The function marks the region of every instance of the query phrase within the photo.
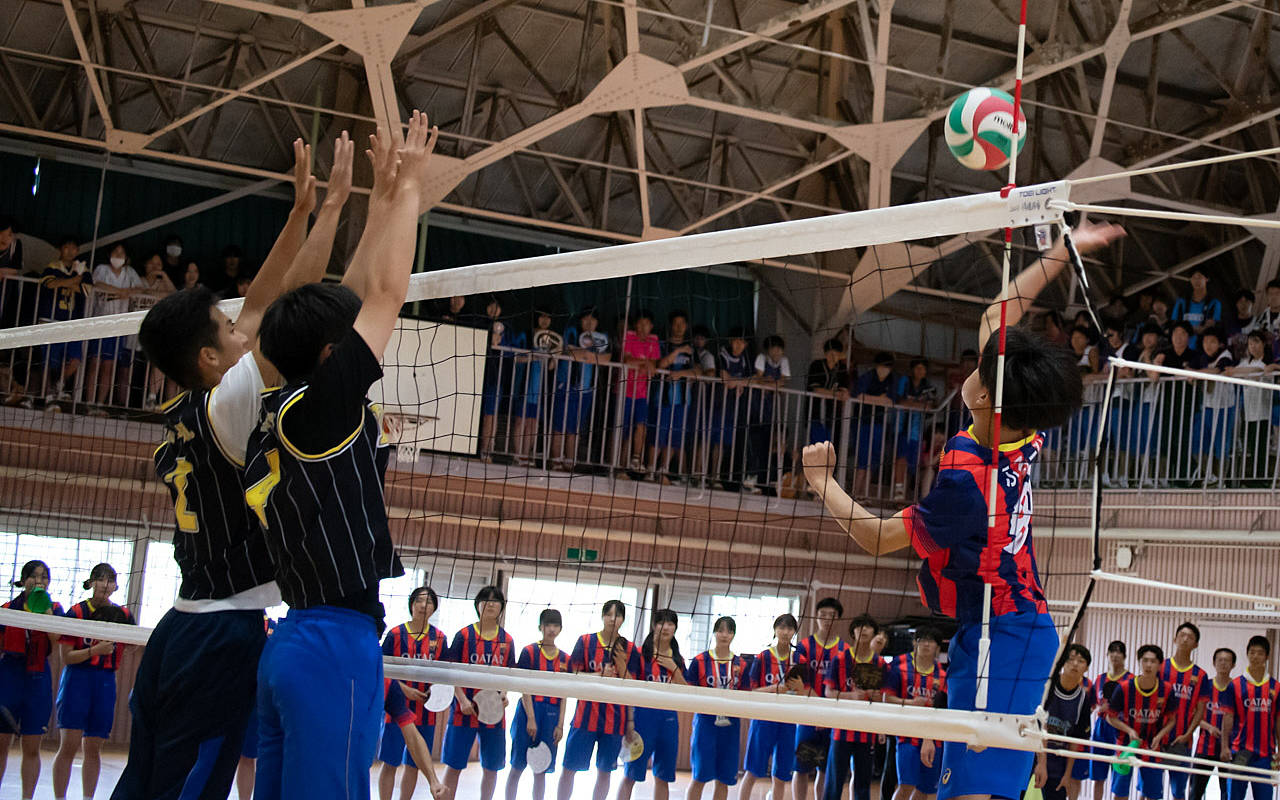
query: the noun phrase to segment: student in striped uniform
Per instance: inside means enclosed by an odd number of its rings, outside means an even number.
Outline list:
[[[815,606],[815,632],[799,642],[797,649],[808,665],[808,682],[812,694],[821,697],[825,695],[825,678],[828,664],[843,654],[848,645],[834,632],[836,620],[843,618],[843,606],[836,597],[824,597]],[[808,800],[810,779],[817,772],[814,784],[814,800],[823,798],[826,761],[831,741],[831,729],[798,723],[796,727],[796,756],[793,796],[797,800]],[[813,760],[810,765],[801,757],[806,754],[812,754]]]
[[[133,720],[128,761],[112,796],[118,800],[180,794],[226,798],[237,768],[247,721],[255,702],[259,659],[265,639],[262,621],[264,609],[282,602],[271,558],[254,515],[246,508],[244,472],[247,442],[259,415],[263,387],[277,382],[277,372],[264,356],[257,335],[268,306],[286,289],[321,279],[328,262],[334,233],[350,187],[353,144],[344,135],[335,146],[334,170],[310,237],[306,226],[316,200],[308,147],[295,140],[294,204],[282,231],[251,284],[234,324],[218,309],[215,297],[202,287],[166,296],[147,312],[138,339],[151,364],[186,390],[163,406],[165,438],[154,456],[157,475],[168,487],[175,510],[174,556],[183,577],[173,609],[159,621],[140,660],[129,704]]]
[[[511,768],[506,785],[506,800],[515,800],[521,775],[526,767],[529,748],[544,743],[551,753],[551,761],[546,772],[536,772],[533,777],[533,800],[544,800],[546,773],[554,771],[556,754],[563,734],[563,723],[567,701],[561,697],[530,695],[525,693],[516,709],[511,728],[512,749],[510,759]],[[562,615],[558,610],[549,608],[540,612],[539,621],[540,641],[524,647],[515,665],[522,669],[557,673],[569,671],[569,658],[555,643],[563,627]]]
[[[1204,705],[1207,701],[1209,678],[1207,673],[1193,662],[1192,655],[1199,642],[1200,634],[1198,627],[1190,621],[1185,621],[1178,626],[1175,633],[1175,651],[1162,665],[1161,680],[1169,684],[1174,696],[1173,714],[1174,726],[1168,752],[1181,755],[1191,755],[1192,738],[1205,712]],[[1186,791],[1189,774],[1178,770],[1168,770],[1168,780],[1170,792],[1174,800],[1186,800]]]
[[[116,672],[126,645],[88,638],[65,636],[60,639],[60,653],[64,667],[59,684],[57,703],[57,722],[61,732],[60,748],[53,764],[54,797],[58,800],[66,797],[74,759],[83,740],[82,789],[84,798],[92,798],[96,790],[101,768],[101,748],[113,725],[116,706]],[[71,607],[66,615],[77,619],[107,621],[134,624],[132,616],[127,609],[112,603],[109,596],[118,588],[116,571],[109,563],[99,563],[92,568],[82,587],[93,592],[92,597]]]
[[[1228,648],[1218,648],[1214,654],[1215,677],[1209,683],[1205,712],[1201,721],[1195,751],[1197,757],[1212,760],[1231,761],[1230,741],[1222,734],[1232,728],[1235,710],[1233,681],[1231,675],[1237,660],[1235,652]],[[1203,800],[1211,775],[1193,775],[1191,779],[1191,800]],[[1219,783],[1220,797],[1224,800],[1229,797],[1224,765],[1219,770]]]
[[[1267,675],[1267,663],[1270,656],[1270,644],[1266,637],[1255,635],[1248,640],[1246,651],[1248,664],[1242,674],[1233,681],[1234,714],[1232,728],[1224,728],[1224,734],[1232,743],[1233,760],[1235,764],[1263,769],[1276,770],[1277,744],[1280,739],[1280,681]],[[1244,800],[1247,791],[1251,790],[1253,800],[1272,800],[1274,787],[1269,783],[1232,776],[1227,783],[1229,800]]]
[[[387,656],[434,660],[442,660],[447,643],[446,636],[428,621],[438,608],[438,597],[430,586],[414,588],[408,599],[411,620],[387,631],[382,643],[382,653]],[[378,758],[382,763],[379,773],[379,793],[381,800],[391,800],[397,770],[403,763],[406,767],[401,779],[401,799],[407,800],[413,796],[417,782],[418,770],[412,753],[406,746],[399,727],[388,717],[384,718]],[[434,747],[437,713],[423,707],[430,687],[426,682],[401,682],[400,686],[421,736],[429,750]]]
[[[1171,687],[1158,676],[1164,659],[1162,650],[1157,645],[1145,644],[1137,650],[1141,671],[1139,676],[1120,682],[1110,698],[1106,712],[1108,721],[1123,737],[1118,740],[1123,743],[1137,740],[1142,749],[1160,750],[1174,727],[1174,697]],[[1149,800],[1162,800],[1164,792],[1163,770],[1144,762],[1134,770],[1139,772],[1138,793]],[[1113,770],[1110,789],[1117,800],[1129,800],[1132,772],[1123,775]]]
[[[882,658],[876,655],[871,645],[872,640],[880,631],[880,624],[868,614],[860,614],[849,625],[850,645],[843,653],[828,663],[825,678],[825,696],[838,700],[875,701],[882,699],[886,668]],[[852,776],[854,800],[869,800],[873,766],[876,734],[853,730],[834,730],[828,755],[824,800],[841,800],[845,793],[845,786]]]
[[[670,785],[674,781],[679,739],[679,724],[675,711],[636,707],[627,721],[627,731],[639,733],[643,741],[643,752],[639,757],[626,764],[616,800],[630,800],[635,783],[644,782],[651,763],[655,779],[654,800],[668,800]],[[678,624],[678,616],[670,609],[660,609],[653,613],[651,629],[642,646],[638,676],[640,680],[661,684],[686,684],[685,663],[674,635]]]
[[[444,781],[451,791],[455,791],[461,771],[467,767],[472,748],[478,736],[481,765],[483,769],[480,793],[481,800],[490,800],[496,787],[497,773],[504,767],[506,759],[505,718],[493,724],[481,723],[473,699],[478,690],[471,688],[455,687],[452,713],[443,744],[442,762],[447,766]],[[509,667],[515,664],[514,639],[498,624],[506,605],[505,594],[496,585],[482,587],[475,597],[474,605],[479,621],[455,633],[446,660],[457,663]],[[503,706],[508,703],[504,695]]]
[[[740,752],[740,722],[738,718],[721,715],[697,713],[693,721],[690,753],[692,777],[685,800],[700,800],[706,783],[715,782],[713,793],[714,800],[726,800],[729,787],[737,784]],[[736,634],[736,621],[725,615],[716,620],[713,626],[714,645],[712,649],[699,654],[690,661],[686,671],[686,680],[689,685],[732,690],[750,690],[745,659],[731,652],[731,644]]]
[[[411,709],[403,691],[404,683],[384,678],[384,697],[383,710],[388,720],[400,730],[402,739],[413,757],[413,763],[417,764],[417,770],[427,777],[431,795],[436,800],[446,800],[452,796],[452,791],[438,779],[428,742],[423,738],[416,720],[418,715]]]
[[[51,671],[48,660],[49,653],[60,636],[6,625],[2,629],[2,651],[0,657],[0,781],[4,774],[14,735],[21,736],[21,770],[22,798],[33,798],[40,771],[40,742],[47,730],[53,703]],[[50,576],[48,565],[41,560],[31,560],[21,567],[19,579],[12,584],[22,591],[3,607],[15,610],[28,610],[28,602],[41,593],[46,600]],[[43,613],[58,616],[64,615],[61,605],[53,601]]]
[[[390,340],[406,293],[416,242],[417,223],[435,137],[421,114],[415,110],[403,145],[384,132],[374,139],[373,164],[377,177],[369,202],[369,222],[381,225],[380,231],[365,230],[342,284],[307,285],[283,294],[264,314],[261,348],[287,384],[264,395],[259,423],[250,438],[245,498],[260,520],[283,599],[291,608],[264,649],[259,674],[260,754],[254,796],[259,800],[277,800],[287,788],[290,797],[369,797],[369,770],[376,755],[382,720],[383,669],[379,640],[386,612],[379,600],[380,580],[404,574],[391,540],[382,483],[389,450],[378,413],[365,394],[382,375],[380,359]],[[316,703],[315,697],[348,697],[343,703]]]
[[[941,633],[931,626],[920,626],[915,632],[912,653],[905,653],[892,660],[889,666],[884,686],[886,702],[932,708],[938,695],[946,692],[945,672],[936,660],[941,646]],[[897,737],[896,748],[896,760],[897,788],[893,795],[894,800],[910,800],[914,797],[931,797],[936,795],[942,760],[935,757],[937,745],[934,741],[929,751],[923,751],[921,738]]]
[[[1059,641],[1039,577],[1032,532],[1033,508],[1030,472],[1045,440],[1041,432],[1065,424],[1082,404],[1083,385],[1079,371],[1061,348],[1017,325],[1030,304],[1071,260],[1064,243],[1058,242],[1039,262],[1024,269],[1008,287],[1009,303],[997,302],[988,307],[979,322],[980,362],[961,387],[961,397],[973,417],[973,425],[948,440],[932,489],[920,502],[885,520],[855,502],[834,478],[836,450],[830,442],[809,445],[802,453],[808,485],[821,496],[827,509],[864,551],[883,556],[911,546],[925,561],[918,576],[922,599],[931,610],[958,618],[959,626],[948,650],[948,706],[960,710],[976,710],[980,676],[987,680],[986,710],[992,713],[1031,714],[1041,702]],[[1024,789],[1035,758],[1031,752],[958,746],[944,748],[940,793],[941,797],[1016,797]],[[1081,223],[1071,232],[1076,251],[1082,254],[1101,249],[1124,233],[1117,225]],[[990,612],[989,658],[979,665],[978,652],[986,612]],[[997,382],[1003,387],[1000,436],[994,436]],[[998,337],[991,337],[1003,321],[1009,327]],[[999,342],[1004,341],[1004,359],[997,356]],[[992,602],[984,602],[988,585]]]
[[[749,727],[742,785],[739,794],[739,800],[749,800],[756,781],[772,777],[773,797],[782,798],[794,774],[796,729],[795,724],[753,719]],[[776,618],[773,625],[776,643],[756,656],[750,666],[747,682],[752,691],[807,696],[812,693],[805,680],[808,668],[807,659],[792,643],[799,627],[794,615],[786,613]]]
[[[1084,740],[1088,736],[1089,722],[1095,696],[1084,675],[1091,661],[1091,653],[1082,645],[1074,643],[1067,647],[1044,706],[1047,715],[1045,731]],[[1084,747],[1058,742],[1049,742],[1037,756],[1034,774],[1035,784],[1041,790],[1045,800],[1067,800],[1077,795],[1078,781],[1073,775],[1074,756],[1061,753],[1075,753]]]
[[[1125,666],[1127,651],[1125,643],[1115,639],[1108,646],[1108,668],[1093,680],[1095,716],[1091,737],[1092,741],[1109,744],[1115,744],[1117,737],[1117,730],[1108,721],[1106,714],[1110,699],[1119,683],[1134,677]],[[1105,797],[1110,777],[1110,763],[1106,761],[1092,761],[1088,762],[1087,773],[1083,777],[1094,782],[1095,789],[1101,786],[1101,792]],[[1116,751],[1107,748],[1094,747],[1091,752],[1100,755],[1110,755]]]
[[[558,800],[570,800],[576,773],[588,770],[594,749],[597,775],[592,800],[604,800],[610,787],[611,774],[616,769],[628,712],[625,706],[578,700],[566,743],[562,773],[558,788]],[[638,676],[640,669],[640,651],[618,631],[626,616],[626,606],[619,600],[614,599],[604,602],[601,615],[602,625],[600,632],[581,635],[575,644],[570,659],[570,671],[622,678]]]

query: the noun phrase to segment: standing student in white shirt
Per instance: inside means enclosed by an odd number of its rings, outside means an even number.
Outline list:
[[[86,397],[89,406],[110,404],[123,405],[127,403],[128,385],[133,359],[133,345],[137,342],[130,337],[110,337],[92,342],[89,349]],[[147,284],[131,265],[125,243],[119,242],[110,248],[108,263],[98,264],[93,271],[93,316],[101,316],[128,312],[130,298],[148,290]],[[116,388],[114,398],[111,392],[113,381]]]

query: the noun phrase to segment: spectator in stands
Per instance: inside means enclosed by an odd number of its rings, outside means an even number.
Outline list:
[[[720,348],[718,355],[719,375],[723,382],[715,412],[711,440],[713,449],[711,470],[714,477],[711,484],[713,489],[725,488],[719,480],[726,475],[731,482],[738,474],[736,465],[743,459],[746,440],[748,388],[752,374],[751,363],[749,359],[747,335],[743,327],[730,328],[728,345]],[[728,448],[728,460],[724,458],[726,444]]]
[[[1159,459],[1160,475],[1156,488],[1168,488],[1170,481],[1181,483],[1186,481],[1191,471],[1190,457],[1192,437],[1191,422],[1193,412],[1200,407],[1199,387],[1193,382],[1161,376],[1160,385],[1160,402],[1163,418],[1158,425],[1161,435]],[[1191,325],[1185,321],[1174,322],[1170,337],[1170,345],[1156,355],[1156,364],[1180,369],[1197,370],[1205,368],[1204,354],[1189,345],[1193,333]]]
[[[870,469],[879,473],[884,449],[886,411],[898,401],[899,382],[893,372],[894,358],[890,352],[881,351],[874,355],[874,367],[859,375],[851,392],[861,407],[854,410],[857,416],[856,467],[853,489],[855,496],[868,497],[870,492]]]
[[[1111,356],[1118,355],[1123,352],[1127,345],[1124,333],[1123,322],[1114,319],[1104,324],[1104,334],[1099,346],[1099,352],[1100,366],[1105,373],[1106,367],[1106,362]]]
[[[743,485],[744,490],[753,493],[760,493],[759,485],[768,483],[769,461],[772,450],[771,441],[779,388],[784,388],[791,377],[791,369],[789,361],[785,354],[785,342],[781,336],[771,335],[764,338],[762,350],[755,358],[753,384],[757,387],[752,393],[749,410],[750,428],[748,439],[748,470]],[[784,449],[780,442],[779,453]]]
[[[136,297],[134,305],[138,308],[149,308],[154,302],[175,292],[176,289],[164,269],[163,256],[158,252],[153,252],[144,262],[142,279],[148,290],[145,294]],[[167,379],[158,369],[148,369],[144,409],[149,411],[157,408],[160,401],[160,393]],[[172,396],[178,389],[176,382],[168,381],[169,387],[164,396]],[[130,337],[131,341],[136,342],[136,337]]]
[[[898,410],[896,414],[897,444],[893,483],[893,500],[906,500],[908,478],[914,483],[921,460],[925,413],[939,402],[938,390],[928,379],[929,362],[921,357],[910,361],[909,373],[900,380]]]
[[[810,402],[809,418],[809,444],[825,441],[837,441],[837,426],[842,410],[842,404],[851,397],[849,389],[851,382],[844,353],[844,345],[838,338],[827,339],[823,346],[823,358],[815,360],[810,364],[807,375],[807,388],[810,393],[832,399]]]
[[[0,280],[11,277],[19,277],[23,272],[23,257],[21,240],[17,237],[14,220],[10,217],[0,214]]]
[[[1110,472],[1104,472],[1104,480],[1125,487],[1130,480],[1140,479],[1146,467],[1149,453],[1149,440],[1153,406],[1155,402],[1155,382],[1160,377],[1157,372],[1136,373],[1132,368],[1124,367],[1118,371],[1117,379],[1124,382],[1114,390],[1110,426],[1115,433],[1114,439],[1118,453],[1118,467],[1113,482]],[[1153,364],[1159,350],[1161,334],[1159,327],[1147,321],[1137,331],[1137,342],[1126,345],[1120,353],[1125,360]],[[1149,383],[1137,386],[1130,378],[1148,377]]]
[[[570,357],[557,365],[556,401],[552,419],[553,432],[552,456],[554,467],[571,470],[578,459],[578,438],[584,426],[591,425],[592,418],[596,365],[611,361],[608,334],[598,330],[599,321],[595,306],[587,306],[578,315],[577,326],[569,326],[564,335],[565,352]]]
[[[186,266],[182,274],[182,289],[192,289],[199,285],[203,285],[202,277],[197,262],[191,261]]]
[[[86,401],[89,405],[126,404],[133,359],[132,338],[120,336],[91,341],[86,378]],[[110,249],[107,263],[97,265],[93,270],[94,300],[94,316],[101,316],[128,312],[132,296],[147,291],[146,283],[129,262],[128,252],[124,242],[118,242]],[[115,398],[110,395],[113,382],[116,388]]]
[[[1124,317],[1124,329],[1127,333],[1132,332],[1133,341],[1137,341],[1138,331],[1142,325],[1148,322],[1153,310],[1153,306],[1155,295],[1154,289],[1148,287],[1141,290],[1137,296],[1137,305]]]
[[[225,247],[221,255],[221,262],[218,269],[207,283],[213,291],[224,298],[243,297],[243,293],[237,293],[237,286],[243,278],[247,278],[251,282],[252,278],[247,267],[243,263],[243,252],[238,245],[232,244]]]
[[[491,464],[496,430],[496,417],[502,402],[503,386],[510,385],[512,368],[507,363],[513,354],[496,348],[513,348],[515,338],[501,318],[502,307],[497,295],[491,295],[486,306],[489,334],[489,342],[483,379],[481,437],[480,457],[483,462]]]
[[[1122,294],[1112,294],[1107,304],[1100,308],[1098,313],[1100,321],[1104,327],[1108,325],[1113,324],[1123,331],[1126,318],[1131,314]]]
[[[1097,375],[1101,370],[1101,360],[1098,348],[1098,337],[1091,327],[1083,326],[1077,326],[1071,331],[1070,342],[1070,348],[1077,360],[1077,364],[1083,376]]]
[[[1157,295],[1152,302],[1152,311],[1147,321],[1154,324],[1160,329],[1162,339],[1168,340],[1172,329],[1173,321],[1170,317],[1169,312],[1169,306],[1167,301],[1164,297]]]
[[[460,325],[470,325],[472,316],[467,309],[465,296],[457,295],[449,297],[440,313],[440,319],[445,322]]]
[[[1245,486],[1252,488],[1268,488],[1274,474],[1275,457],[1269,450],[1274,392],[1259,388],[1242,388],[1241,393],[1241,406],[1243,421],[1244,467],[1243,477]],[[1232,374],[1260,381],[1277,370],[1267,346],[1266,333],[1260,329],[1256,329],[1247,334],[1246,351],[1235,368],[1226,371]]]
[[[1198,452],[1202,457],[1201,467],[1197,471],[1197,478],[1203,478],[1206,483],[1216,483],[1224,465],[1228,441],[1234,440],[1236,389],[1234,385],[1211,381],[1206,381],[1203,392],[1203,410],[1193,428],[1198,427]],[[1201,337],[1204,365],[1201,371],[1211,374],[1225,374],[1236,366],[1236,361],[1227,347],[1225,331],[1219,326],[1211,326],[1204,331]]]
[[[1204,269],[1195,267],[1190,274],[1191,294],[1178,298],[1171,313],[1173,321],[1186,321],[1192,328],[1192,336],[1188,346],[1193,349],[1198,347],[1200,337],[1209,326],[1220,324],[1222,317],[1221,301],[1208,295],[1208,276]]]
[[[41,275],[38,308],[38,322],[71,320],[85,317],[86,300],[93,283],[92,275],[86,263],[78,258],[79,248],[78,236],[66,235],[59,241],[59,258],[47,265]],[[47,345],[44,350],[44,374],[42,391],[48,402],[62,402],[71,400],[70,386],[81,364],[82,354],[82,341]]]
[[[1055,310],[1050,310],[1042,316],[1044,327],[1044,335],[1050,341],[1064,347],[1069,346],[1069,336],[1065,329],[1065,324],[1062,315]]]
[[[533,452],[537,434],[543,390],[543,378],[550,364],[550,355],[559,352],[563,344],[559,336],[551,330],[553,315],[547,310],[536,310],[533,315],[533,325],[526,340],[524,334],[518,335],[514,345],[518,348],[529,349],[530,353],[517,357],[516,394],[518,405],[515,415],[515,451],[517,464],[527,465]]]
[[[713,412],[717,389],[714,383],[705,380],[689,381],[690,391],[689,416],[686,421],[687,440],[689,444],[690,475],[700,472],[705,461],[705,449],[709,447],[710,435],[714,419]],[[691,338],[692,350],[692,367],[698,376],[705,378],[715,377],[717,373],[715,352],[711,343],[712,333],[705,325],[693,325]]]
[[[656,424],[655,444],[650,447],[650,459],[657,458],[654,479],[669,486],[681,471],[682,452],[685,440],[686,423],[689,418],[689,392],[692,378],[699,374],[693,363],[693,348],[688,339],[688,319],[686,311],[674,310],[668,316],[667,338],[661,344],[661,357],[657,364],[658,369],[668,370],[669,374],[654,382],[663,390],[657,400],[659,407],[650,409],[650,417]],[[671,460],[674,455],[676,461],[675,470],[671,470]]]
[[[16,224],[11,217],[0,215],[0,329],[30,324],[35,321],[35,293],[30,286],[16,279],[23,276],[24,268],[22,244],[16,233]],[[0,359],[0,392],[4,397],[4,404],[31,406],[31,401],[25,394],[25,385],[28,380],[29,349],[13,351]]]
[[[164,262],[164,270],[175,287],[184,287],[186,283],[185,275],[188,269],[190,258],[187,263],[181,260],[184,252],[184,244],[182,238],[174,234],[170,234],[165,237],[162,247]]]
[[[1280,279],[1273,279],[1266,284],[1266,306],[1261,310],[1256,319],[1257,328],[1267,333],[1273,341],[1280,337]]]
[[[631,479],[626,471],[643,472],[643,459],[645,454],[649,413],[649,383],[655,372],[661,353],[658,336],[653,333],[653,315],[645,309],[633,315],[632,329],[625,331],[622,348],[622,360],[626,368],[624,395],[623,444],[622,462],[625,470],[617,476],[623,479]]]
[[[1238,353],[1243,354],[1245,347],[1245,341],[1248,335],[1257,325],[1254,309],[1255,296],[1252,290],[1246,289],[1240,289],[1236,294],[1234,300],[1234,314],[1229,315],[1224,327],[1226,338],[1225,346],[1232,350],[1233,354]]]

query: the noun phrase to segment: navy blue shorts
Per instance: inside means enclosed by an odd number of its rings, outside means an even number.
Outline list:
[[[942,754],[940,746],[936,749],[932,767],[926,767],[921,760],[921,746],[899,738],[896,747],[896,766],[899,786],[912,786],[925,795],[936,793],[941,770]]]
[[[65,666],[60,679],[57,701],[57,724],[60,729],[82,731],[85,737],[108,738],[113,724],[116,699],[116,671],[76,664]]]
[[[596,753],[595,765],[597,770],[604,772],[613,772],[617,767],[622,741],[622,733],[605,733],[598,731],[590,731],[583,727],[572,727],[566,738],[566,749],[563,761],[564,769],[579,772],[589,769],[593,748]]]
[[[83,344],[80,340],[75,342],[57,343],[46,345],[46,364],[51,368],[55,369],[62,366],[67,362],[81,360],[83,351]]]
[[[1104,719],[1100,717],[1095,720],[1092,731],[1091,740],[1114,745],[1117,740],[1117,730]],[[1088,760],[1086,761],[1077,761],[1077,767],[1082,763],[1087,767],[1087,778],[1096,781],[1108,781],[1111,764],[1105,761]],[[1107,748],[1095,747],[1091,752],[1102,755],[1112,755],[1115,751]]]
[[[450,723],[446,731],[442,751],[442,761],[446,766],[461,771],[467,767],[472,747],[478,737],[480,741],[480,761],[483,769],[494,772],[502,770],[506,761],[506,736],[502,726],[473,728]]]
[[[685,433],[685,412],[686,406],[682,404],[672,405],[665,405],[659,410],[657,424],[657,434],[655,446],[677,450],[682,449]]]
[[[381,652],[374,620],[368,615],[342,607],[320,606],[306,609],[291,609],[268,641],[259,667],[258,708],[260,719],[259,759],[253,796],[259,800],[330,797],[369,798],[369,769],[377,753],[385,702]]]
[[[561,386],[557,388],[552,408],[552,424],[554,432],[561,433],[578,434],[591,419],[593,400],[593,390],[573,388]]]
[[[510,763],[512,767],[522,770],[527,767],[527,756],[529,748],[540,743],[545,743],[550,750],[552,761],[546,772],[551,772],[555,769],[558,744],[553,736],[559,719],[559,706],[546,702],[534,701],[534,715],[537,725],[537,738],[531,740],[527,731],[527,718],[523,703],[518,703],[511,726],[511,746]]]
[[[759,778],[773,777],[786,782],[792,779],[795,765],[796,725],[764,720],[752,720],[749,727],[747,742],[747,750],[744,762],[744,770]]]
[[[623,431],[624,435],[633,430],[637,425],[648,425],[648,416],[649,402],[647,398],[625,398],[624,406]]]
[[[377,760],[395,768],[403,765],[416,770],[418,766],[405,742],[403,731],[395,722],[384,718],[382,735],[380,741]],[[429,752],[434,752],[435,730],[434,725],[426,724],[421,724],[415,726],[423,739]]]
[[[47,732],[53,704],[51,672],[47,664],[42,672],[27,672],[24,655],[4,654],[0,659],[0,710],[0,732],[9,733],[25,736],[40,736]]]
[[[653,773],[656,779],[667,783],[674,782],[679,740],[679,726],[676,711],[641,708],[635,708],[635,730],[643,738],[643,752],[640,757],[626,764],[624,769],[626,777],[637,783],[644,782],[651,762]]]
[[[1140,796],[1149,800],[1162,800],[1164,796],[1164,771],[1156,767],[1136,767],[1127,774],[1123,775],[1113,770],[1110,783],[1111,794],[1121,797],[1128,798],[1130,794],[1131,783],[1134,772],[1138,773],[1138,791]]]
[[[110,337],[92,342],[89,348],[90,357],[106,360],[118,361],[120,366],[126,366],[132,363],[133,357],[133,351],[124,346],[124,337]]]
[[[691,770],[694,781],[705,783],[715,781],[728,786],[736,785],[740,752],[740,721],[736,718],[729,718],[729,726],[715,726],[715,715],[696,714],[693,724],[691,742]]]
[[[1227,786],[1227,794],[1230,800],[1244,800],[1247,792],[1251,792],[1253,800],[1272,800],[1274,790],[1272,784],[1262,781],[1252,781],[1233,777],[1228,779]],[[1269,769],[1271,762],[1269,757],[1263,755],[1251,754],[1246,766],[1262,769]],[[1237,752],[1237,757],[1241,755]]]
[[[137,798],[199,798],[203,800],[225,800],[230,791],[241,752],[246,726],[254,703],[258,663],[266,637],[262,611],[227,611],[197,614],[169,610],[156,627],[140,661],[130,701],[132,724],[128,761],[112,794],[112,800],[133,800]]]

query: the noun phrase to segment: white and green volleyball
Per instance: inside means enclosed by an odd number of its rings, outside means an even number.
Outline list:
[[[959,95],[951,106],[946,119],[945,138],[952,153],[963,166],[978,170],[995,170],[1007,165],[1015,147],[1020,152],[1026,140],[1026,121],[1021,111],[1017,110],[1018,131],[1016,137],[1013,130],[1015,110],[1014,98],[1002,90],[991,88],[976,88]]]

